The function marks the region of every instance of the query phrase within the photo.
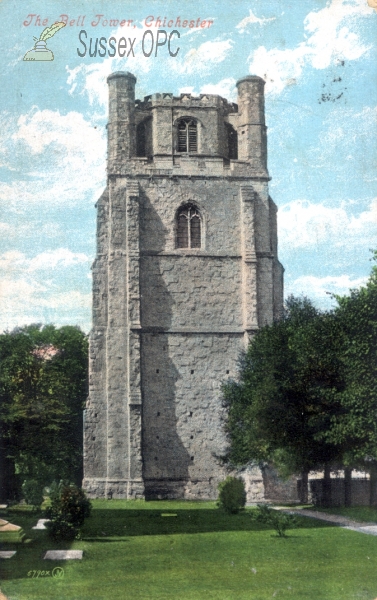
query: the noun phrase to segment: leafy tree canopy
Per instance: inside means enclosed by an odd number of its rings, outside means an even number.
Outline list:
[[[344,297],[336,297],[339,305],[333,311],[321,312],[306,298],[288,298],[284,317],[279,321],[258,331],[240,362],[239,380],[227,382],[223,387],[224,403],[228,410],[226,429],[230,444],[226,460],[239,466],[253,460],[269,461],[275,464],[283,475],[332,466],[377,466],[377,401],[376,392],[377,356],[377,267],[375,266],[366,285]]]
[[[0,436],[2,461],[14,466],[21,479],[25,477],[50,481],[54,478],[76,480],[81,477],[82,447],[82,412],[85,402],[87,386],[87,338],[79,328],[71,326],[57,328],[52,325],[29,325],[0,335]]]

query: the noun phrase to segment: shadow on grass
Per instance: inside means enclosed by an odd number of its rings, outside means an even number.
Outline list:
[[[174,510],[175,516],[161,516],[162,511],[145,509],[139,510],[116,510],[95,509],[91,518],[86,521],[82,532],[84,541],[100,540],[101,536],[108,537],[145,536],[152,535],[195,534],[200,533],[242,531],[255,531],[272,530],[272,528],[255,522],[251,517],[251,511],[245,511],[235,515],[228,515],[218,509],[180,510]],[[298,529],[303,529],[327,527],[335,525],[316,520],[297,517]]]

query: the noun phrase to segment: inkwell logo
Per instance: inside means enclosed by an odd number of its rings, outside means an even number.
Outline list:
[[[41,34],[39,38],[33,37],[35,44],[33,49],[28,51],[25,55],[23,59],[25,61],[54,61],[54,55],[52,51],[48,49],[46,45],[46,41],[55,35],[61,28],[65,27],[66,24],[62,22],[57,22],[52,25],[44,29]]]

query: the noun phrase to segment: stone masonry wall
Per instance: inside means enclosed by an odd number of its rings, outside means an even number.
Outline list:
[[[242,326],[242,305],[238,300],[241,294],[241,262],[239,258],[216,258],[200,256],[144,256],[141,260],[141,306],[143,327],[168,328],[189,328],[206,327],[210,330],[214,327],[220,330]]]
[[[147,497],[167,497],[176,496],[179,489],[178,497],[216,497],[217,484],[226,474],[226,470],[220,465],[219,458],[226,450],[226,441],[223,429],[224,410],[221,405],[220,388],[222,381],[231,376],[236,377],[236,363],[243,344],[242,335],[210,334],[180,334],[144,333],[142,339],[143,444],[144,476]]]

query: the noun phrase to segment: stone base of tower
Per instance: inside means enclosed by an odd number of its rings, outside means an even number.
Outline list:
[[[143,499],[145,495],[144,481],[140,480],[127,480],[113,479],[91,478],[84,478],[83,481],[82,486],[88,497],[93,499],[97,498],[110,499],[108,498],[121,499]]]
[[[200,479],[154,479],[136,480],[92,478],[83,478],[83,488],[89,498],[118,499],[172,500],[176,499],[193,500],[215,500],[218,496],[218,484],[228,475],[241,477],[244,481],[247,498],[247,503],[280,502],[299,502],[297,478],[292,476],[287,480],[280,479],[274,469],[266,465],[261,469],[257,466],[250,466],[237,472],[224,470],[218,478],[213,477]]]
[[[153,479],[145,480],[145,496],[146,500],[161,499],[175,499],[198,500],[211,500],[216,498],[218,494],[217,487],[218,481],[214,482],[212,478],[208,479],[196,480],[174,479]]]

